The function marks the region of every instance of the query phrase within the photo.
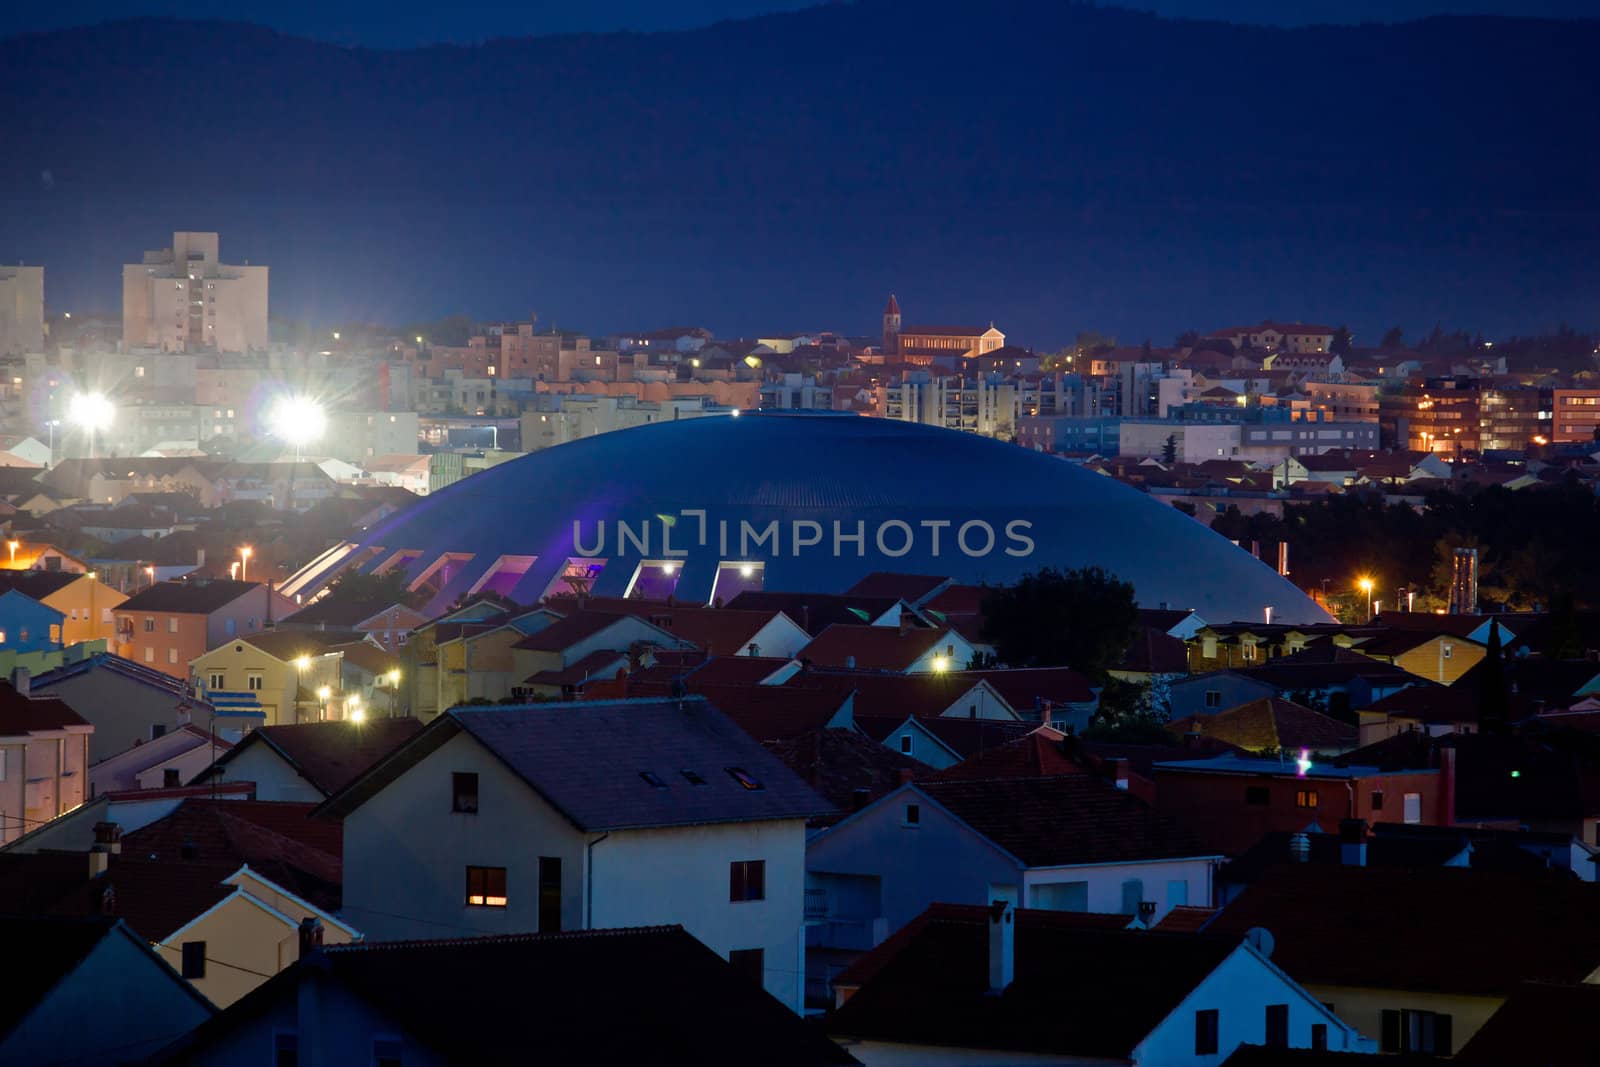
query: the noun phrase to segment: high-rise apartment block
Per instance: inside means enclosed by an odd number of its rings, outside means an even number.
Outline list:
[[[171,248],[146,253],[143,262],[124,266],[123,325],[125,346],[155,348],[168,352],[212,349],[223,352],[243,352],[268,346],[268,266],[231,266],[218,261],[219,235],[213,232],[175,232]]]
[[[0,356],[43,351],[43,267],[0,266]]]

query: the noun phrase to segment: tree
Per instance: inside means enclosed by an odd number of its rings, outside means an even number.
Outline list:
[[[1198,332],[1191,329],[1179,334],[1175,340],[1175,346],[1180,349],[1185,348],[1192,348],[1196,346],[1201,339]]]
[[[1379,346],[1384,349],[1394,349],[1403,347],[1404,343],[1402,327],[1394,326],[1384,333]]]
[[[1175,434],[1170,434],[1162,446],[1162,460],[1164,464],[1170,465],[1175,463],[1177,458],[1177,443]]]
[[[1133,587],[1100,568],[1092,567],[1064,571],[1048,568],[1024,576],[1015,586],[992,588],[983,601],[984,638],[995,646],[1001,661],[1012,666],[1071,666],[1099,684],[1105,680],[1111,667],[1120,662],[1136,632],[1138,616]]]
[[[1157,692],[1151,683],[1134,683],[1112,677],[1107,679],[1099,695],[1099,706],[1085,734],[1090,740],[1151,744],[1172,743],[1172,738],[1165,727],[1170,719],[1170,704],[1165,694]]]
[[[1337,329],[1330,344],[1330,353],[1344,357],[1348,357],[1351,353],[1353,345],[1353,336],[1346,325],[1340,325]]]

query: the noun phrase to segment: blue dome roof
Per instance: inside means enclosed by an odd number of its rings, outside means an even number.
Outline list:
[[[1268,606],[1276,623],[1326,622],[1326,614],[1273,569],[1175,509],[1112,479],[1046,455],[978,436],[910,423],[845,415],[760,413],[673,421],[586,438],[494,467],[431,495],[313,563],[287,585],[286,592],[313,593],[347,566],[370,570],[402,567],[443,606],[463,593],[487,587],[526,604],[571,579],[598,595],[638,593],[707,601],[755,584],[768,590],[839,592],[874,570],[949,575],[961,582],[1006,583],[1038,568],[1097,565],[1133,584],[1142,605],[1193,609],[1209,621],[1262,620]]]

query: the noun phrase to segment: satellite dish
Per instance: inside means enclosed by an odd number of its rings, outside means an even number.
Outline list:
[[[1245,935],[1245,941],[1258,951],[1263,957],[1270,958],[1275,948],[1275,940],[1272,934],[1266,928],[1258,926],[1249,929]]]

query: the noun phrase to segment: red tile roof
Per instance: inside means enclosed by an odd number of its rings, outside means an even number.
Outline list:
[[[564,668],[537,672],[524,679],[524,684],[547,686],[578,686],[590,682],[613,681],[620,674],[626,674],[628,653],[609,650],[596,650]]]
[[[1342,751],[1355,747],[1358,737],[1357,727],[1279,697],[1265,697],[1212,714],[1198,714],[1168,723],[1168,731],[1179,737],[1192,733],[1213,738],[1252,752],[1274,752],[1280,750]]]
[[[1058,734],[1035,731],[1023,737],[967,758],[932,775],[930,780],[939,781],[966,780],[983,780],[999,778],[1031,778],[1047,776],[1085,774],[1087,768],[1064,752]]]
[[[0,682],[0,736],[16,737],[26,734],[51,732],[75,728],[82,730],[91,729],[90,724],[62,700],[52,697],[21,696],[9,682]]]
[[[1208,855],[1208,851],[1174,821],[1156,813],[1141,800],[1103,780],[1082,773],[1049,777],[921,782],[917,787],[968,825],[1030,867],[1119,862]]]
[[[1206,926],[1213,916],[1217,914],[1218,909],[1207,907],[1179,905],[1171,908],[1163,918],[1154,925],[1153,930],[1165,932],[1199,932]]]
[[[809,731],[786,739],[765,742],[766,747],[834,806],[837,811],[813,820],[811,825],[830,825],[864,804],[892,791],[905,781],[926,777],[932,771],[926,764],[892,750],[852,729],[829,728]]]
[[[783,688],[824,690],[841,694],[854,693],[853,709],[854,715],[871,717],[892,716],[902,720],[907,716],[936,717],[953,707],[974,701],[969,695],[981,682],[965,672],[934,672],[906,674],[841,669],[837,670],[805,670],[796,673],[784,683]]]
[[[910,574],[880,571],[871,573],[846,590],[846,596],[885,597],[903,600],[910,604],[917,604],[937,593],[951,582],[949,576]]]
[[[1450,867],[1368,867],[1291,864],[1270,868],[1214,919],[1207,931],[1240,936],[1256,925],[1267,929],[1275,939],[1273,962],[1301,983],[1483,995],[1505,995],[1521,980],[1582,981],[1600,965],[1600,885],[1575,881],[1563,871],[1543,877]]]
[[[842,624],[837,622],[824,630],[798,653],[798,657],[819,666],[848,667],[864,670],[904,671],[929,652],[948,642],[948,629],[910,628],[904,631],[896,627]]]
[[[1047,702],[1059,704],[1087,703],[1095,701],[1095,696],[1087,678],[1069,667],[1041,667],[958,672],[958,677],[986,681],[1020,714],[1029,715],[1037,705]]]

